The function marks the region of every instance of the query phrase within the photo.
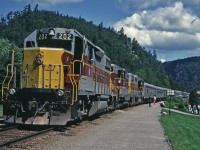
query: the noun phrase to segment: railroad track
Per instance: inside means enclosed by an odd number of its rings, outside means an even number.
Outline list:
[[[6,130],[10,130],[18,127],[16,125],[10,126],[5,126],[7,125],[3,126],[4,127],[0,128],[0,133],[6,131]]]
[[[0,117],[0,133],[4,131],[9,130],[13,128],[17,128],[17,125],[13,124],[6,124],[4,121],[4,119],[1,115]]]
[[[11,146],[19,142],[25,141],[31,138],[37,137],[38,136],[49,132],[53,130],[55,128],[49,128],[44,130],[38,131],[34,131],[22,130],[15,128],[10,128],[12,129],[8,129],[1,132],[0,137],[0,148],[6,148],[7,146]]]

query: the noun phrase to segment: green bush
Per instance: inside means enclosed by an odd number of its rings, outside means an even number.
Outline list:
[[[169,97],[166,101],[166,107],[169,107],[169,101],[170,103],[170,108],[176,109],[181,111],[188,112],[188,101],[183,99],[179,97],[171,97],[171,103]]]

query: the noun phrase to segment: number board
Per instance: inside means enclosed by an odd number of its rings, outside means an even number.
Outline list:
[[[46,33],[39,33],[37,37],[38,40],[44,40],[48,38],[48,34]]]
[[[72,34],[66,33],[57,33],[57,39],[66,40],[72,40],[73,36]]]

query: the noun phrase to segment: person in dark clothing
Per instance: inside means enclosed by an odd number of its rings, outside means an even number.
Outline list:
[[[148,101],[149,103],[149,107],[151,107],[151,97],[150,96]]]

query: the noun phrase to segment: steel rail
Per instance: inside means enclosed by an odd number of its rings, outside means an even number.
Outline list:
[[[5,131],[10,130],[18,127],[15,125],[13,126],[11,126],[0,129],[0,133],[1,132]]]
[[[24,141],[28,139],[30,139],[34,137],[38,136],[42,134],[44,134],[53,130],[55,128],[48,128],[50,129],[43,130],[36,133],[34,133],[30,135],[25,136],[20,138],[9,141],[2,144],[0,144],[0,148],[8,146],[10,146],[19,142]]]

